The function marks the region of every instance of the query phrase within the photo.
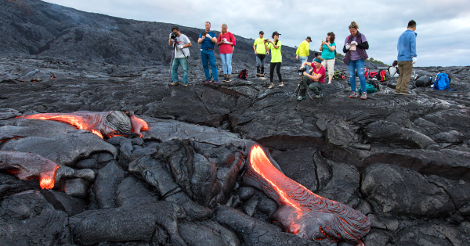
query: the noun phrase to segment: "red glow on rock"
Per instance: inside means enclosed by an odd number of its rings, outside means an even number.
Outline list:
[[[131,112],[129,117],[130,117],[132,125],[132,132],[140,135],[141,138],[142,136],[141,131],[145,131],[149,130],[149,126],[148,125],[143,119],[139,118],[134,115],[134,112]]]
[[[59,167],[57,164],[53,169],[51,166],[45,166],[44,165],[43,170],[40,174],[39,180],[41,189],[53,189],[54,187],[56,172]]]
[[[80,115],[69,114],[55,113],[46,113],[42,114],[38,114],[26,116],[22,118],[28,119],[51,120],[67,123],[74,126],[78,129],[87,130],[93,133],[102,138],[103,136],[100,131],[94,128],[98,123],[92,116]]]

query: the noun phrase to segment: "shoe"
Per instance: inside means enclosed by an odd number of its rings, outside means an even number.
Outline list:
[[[352,98],[356,98],[357,96],[356,92],[352,92],[350,96],[348,97]]]
[[[259,73],[257,73],[256,76],[259,77],[262,75]]]
[[[331,81],[329,81],[328,84],[331,84]]]
[[[303,99],[307,97],[304,96],[298,96],[297,99],[299,101],[303,100]]]
[[[170,84],[173,86],[176,86],[180,83],[178,82],[174,82]]]
[[[283,87],[284,85],[284,83],[282,82],[280,82],[279,87]]]
[[[362,92],[362,94],[360,98],[364,100],[367,99],[367,93],[366,92]]]
[[[322,98],[324,96],[322,94],[319,94],[315,95],[315,98]]]
[[[227,75],[226,80],[225,78],[224,82],[229,83],[231,82],[231,75],[229,75],[231,74]]]
[[[216,78],[216,80],[214,80],[215,84],[219,84],[219,82]]]
[[[260,77],[264,77],[264,74],[260,74],[259,78]]]
[[[272,89],[274,87],[274,83],[268,83],[269,85],[268,84],[268,89]]]
[[[211,83],[212,81],[209,79],[208,79],[204,82],[207,84]]]
[[[398,94],[405,95],[413,95],[411,93],[407,92],[401,92]]]
[[[184,87],[188,87],[188,84],[183,84]]]

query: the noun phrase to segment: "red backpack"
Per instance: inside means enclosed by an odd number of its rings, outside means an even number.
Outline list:
[[[244,69],[241,71],[240,72],[238,77],[242,79],[246,79],[248,75],[248,71],[245,69]]]

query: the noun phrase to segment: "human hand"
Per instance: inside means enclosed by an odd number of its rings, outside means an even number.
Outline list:
[[[298,56],[296,56],[297,61],[298,60]]]
[[[349,50],[351,47],[348,43],[346,46],[346,50]]]
[[[359,44],[355,41],[352,41],[351,44],[353,45],[357,45]]]
[[[211,35],[207,33],[205,36],[207,37],[205,38],[213,38],[210,36]]]
[[[412,63],[415,64],[417,61],[417,57],[413,57],[412,59]]]
[[[309,76],[310,75],[306,72],[303,72],[304,77],[305,76]]]
[[[169,39],[171,39],[172,33],[169,34]]]
[[[179,50],[180,49],[183,49],[183,45],[178,45]]]

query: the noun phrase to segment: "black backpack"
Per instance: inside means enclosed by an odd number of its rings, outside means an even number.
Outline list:
[[[376,91],[380,91],[380,86],[378,81],[376,80],[371,80],[367,81],[367,83],[372,85],[378,90]]]
[[[242,79],[246,79],[248,75],[248,71],[245,69],[243,69],[239,74],[239,76],[238,77]]]
[[[432,77],[428,76],[421,76],[415,80],[415,86],[418,87],[427,87],[431,85],[432,83]]]
[[[387,71],[383,69],[380,69],[377,75],[376,76],[376,77],[378,81],[383,82],[387,80],[388,78]]]

